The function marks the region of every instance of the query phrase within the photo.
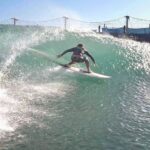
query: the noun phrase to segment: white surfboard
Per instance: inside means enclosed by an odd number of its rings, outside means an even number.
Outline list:
[[[93,72],[88,73],[84,70],[80,68],[74,67],[66,67],[62,65],[61,65],[63,69],[67,69],[66,70],[71,72],[80,74],[91,77],[100,78],[107,79],[112,77],[110,76],[109,76],[97,73]]]

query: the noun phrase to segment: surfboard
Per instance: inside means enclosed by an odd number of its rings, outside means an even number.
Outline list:
[[[110,76],[106,76],[108,75],[101,74],[94,72],[93,71],[89,73],[82,69],[83,68],[71,67],[73,66],[69,67],[68,67],[62,64],[58,64],[61,66],[62,66],[62,68],[66,70],[71,72],[76,73],[87,76],[95,78],[108,79],[112,77]]]

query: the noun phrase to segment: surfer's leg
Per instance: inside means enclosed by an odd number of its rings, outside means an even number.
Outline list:
[[[77,62],[72,61],[70,62],[64,66],[68,67],[72,67],[70,66],[76,63]]]
[[[91,71],[89,61],[86,57],[84,60],[84,61],[86,65],[87,71],[89,74]]]
[[[89,72],[90,74],[91,70],[90,67],[89,62],[87,59],[85,62],[87,70],[87,72]]]
[[[72,56],[71,58],[71,62],[70,62],[64,66],[68,67],[72,67],[70,66],[74,64],[77,63],[76,58],[77,57]]]
[[[76,63],[75,61],[71,61],[71,62],[67,64],[70,66]]]

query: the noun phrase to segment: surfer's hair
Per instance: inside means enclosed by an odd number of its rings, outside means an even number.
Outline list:
[[[76,46],[81,47],[83,47],[83,45],[84,44],[80,43]]]

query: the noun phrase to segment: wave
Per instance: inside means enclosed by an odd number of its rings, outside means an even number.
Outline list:
[[[0,121],[3,120],[0,129],[1,134],[0,139],[8,139],[10,135],[10,144],[13,136],[17,137],[19,132],[21,139],[25,139],[22,131],[26,130],[26,126],[33,128],[42,129],[37,131],[44,133],[43,129],[47,131],[51,128],[61,137],[60,132],[55,129],[61,130],[61,124],[57,122],[63,122],[64,127],[66,127],[68,135],[74,136],[76,133],[69,132],[68,128],[74,128],[74,132],[82,128],[86,130],[85,134],[89,139],[89,144],[93,139],[93,135],[101,136],[107,145],[112,145],[119,139],[127,138],[126,141],[132,141],[132,137],[125,131],[131,131],[133,137],[137,136],[132,130],[134,124],[140,133],[137,133],[139,137],[145,136],[145,132],[140,132],[142,127],[146,128],[145,131],[150,129],[144,122],[150,123],[148,119],[149,107],[149,92],[150,84],[149,80],[150,68],[150,44],[146,43],[142,43],[127,39],[120,39],[112,37],[108,35],[101,35],[90,32],[66,32],[56,29],[40,27],[23,27],[3,26],[3,30],[0,30],[0,40],[1,44],[0,49],[1,54],[0,59]],[[112,80],[99,80],[81,76],[62,71],[58,65],[53,62],[58,61],[62,63],[67,63],[70,59],[70,52],[60,59],[56,59],[56,55],[67,49],[75,46],[79,43],[83,43],[86,49],[92,54],[96,61],[98,67],[94,67],[90,61],[91,67],[93,71],[112,76]],[[85,67],[85,64],[75,64],[78,66]],[[93,134],[89,129],[94,127]],[[78,121],[74,125],[74,117]],[[105,134],[110,135],[109,138],[105,138]],[[10,131],[13,135],[5,134]],[[140,116],[142,112],[144,119]],[[28,134],[35,134],[32,131]],[[138,123],[136,122],[140,122],[140,128]],[[123,137],[124,133],[127,137]],[[25,141],[21,140],[22,144]],[[51,120],[52,124],[48,121]],[[143,139],[149,139],[147,137]]]

